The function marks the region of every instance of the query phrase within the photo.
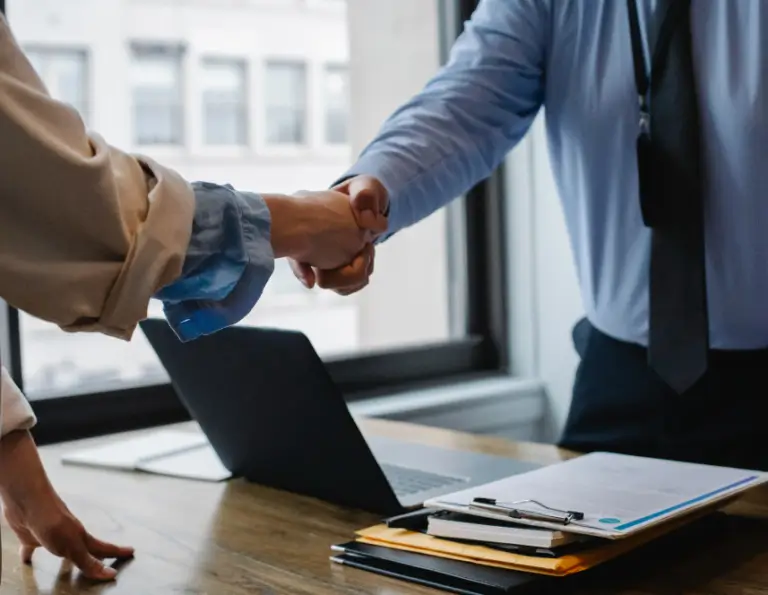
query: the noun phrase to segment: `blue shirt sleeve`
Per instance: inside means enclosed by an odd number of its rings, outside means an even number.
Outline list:
[[[526,133],[543,102],[545,56],[550,30],[550,0],[482,0],[452,49],[449,61],[420,93],[393,114],[344,177],[365,174],[372,175],[384,184],[390,198],[389,229],[384,239],[395,232],[419,221],[462,194],[491,173],[509,151]]]
[[[168,322],[182,341],[188,341],[238,323],[257,303],[274,269],[274,257],[271,245],[269,211],[263,199],[257,194],[236,191],[231,187],[202,182],[193,184],[196,203],[192,234],[181,276],[156,294],[156,298],[162,301]]]

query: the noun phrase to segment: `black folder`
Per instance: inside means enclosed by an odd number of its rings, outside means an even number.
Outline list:
[[[338,554],[331,558],[335,562],[357,568],[462,595],[493,595],[502,594],[525,595],[535,595],[552,592],[553,583],[562,579],[486,566],[351,541],[332,547]]]

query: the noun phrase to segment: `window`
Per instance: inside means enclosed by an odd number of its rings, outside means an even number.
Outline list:
[[[248,124],[247,111],[246,70],[244,62],[238,60],[208,59],[203,62],[201,71],[203,112],[204,142],[208,145],[246,145],[248,136],[247,129]]]
[[[266,106],[266,143],[273,145],[300,145],[307,143],[307,80],[306,67],[303,63],[287,62],[269,62],[266,66],[265,88]]]
[[[177,48],[154,46],[135,46],[133,52],[130,79],[132,90],[133,108],[134,144],[139,145],[181,145],[183,141],[183,100],[181,51]]]
[[[25,47],[25,53],[53,97],[69,104],[77,110],[84,121],[88,123],[88,72],[87,55],[85,51],[70,49],[31,47]]]
[[[348,143],[349,95],[347,68],[340,66],[326,66],[324,73],[325,97],[325,141],[329,144],[344,144]]]
[[[171,11],[166,0],[113,0],[117,10],[98,10],[103,0],[53,3],[48,0],[9,0],[11,18],[23,23],[16,32],[25,47],[38,47],[58,22],[57,36],[76,42],[92,59],[88,67],[90,127],[116,146],[129,151],[135,147],[192,180],[207,180],[259,192],[289,192],[327,188],[345,172],[391,112],[417,92],[441,64],[441,24],[461,3],[457,0],[381,2],[377,0],[337,1],[332,11],[315,3],[244,3],[218,9],[215,2],[176,0]],[[444,382],[447,377],[497,371],[505,360],[502,280],[502,233],[495,185],[481,184],[466,201],[460,198],[450,211],[440,211],[378,247],[375,273],[368,288],[350,297],[304,288],[293,277],[286,262],[281,261],[261,300],[242,324],[298,329],[307,335],[350,400],[367,391],[397,391],[413,383]],[[92,334],[69,334],[29,316],[9,310],[11,355],[15,375],[33,402],[39,419],[36,436],[41,442],[179,420],[185,415],[152,349],[139,331],[130,343]],[[257,146],[302,146],[302,151],[209,152],[206,146],[248,144],[249,114],[257,118]],[[173,44],[150,36],[174,31]],[[152,302],[149,316],[161,317],[161,306]],[[168,145],[185,145],[185,151],[165,151]],[[240,59],[210,59],[223,53]],[[362,92],[349,97],[350,83]],[[348,37],[349,30],[367,33]]]

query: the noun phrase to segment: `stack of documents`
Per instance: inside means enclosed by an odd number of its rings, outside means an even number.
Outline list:
[[[605,453],[595,453],[429,500],[424,505],[423,516],[408,514],[413,521],[409,527],[391,521],[357,531],[354,541],[336,546],[335,561],[461,593],[513,592],[502,588],[492,589],[480,579],[475,592],[467,587],[467,567],[481,573],[491,568],[496,578],[502,569],[517,581],[539,577],[563,577],[586,570],[622,555],[713,512],[747,490],[768,481],[768,474],[745,470],[709,466]],[[382,571],[379,550],[399,553],[398,561],[389,560]],[[442,559],[441,570],[425,570],[425,559]],[[458,587],[454,580],[459,574],[464,582]],[[447,570],[454,561],[462,566]],[[367,554],[358,550],[362,546],[370,548]]]

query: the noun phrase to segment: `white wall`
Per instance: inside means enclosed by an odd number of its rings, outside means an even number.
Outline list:
[[[548,439],[556,439],[566,418],[570,402],[573,379],[578,360],[571,339],[571,327],[584,314],[571,249],[558,194],[551,172],[542,116],[539,116],[525,141],[507,159],[507,186],[509,226],[510,274],[510,325],[512,369],[515,374],[539,377],[544,383],[548,398]]]

